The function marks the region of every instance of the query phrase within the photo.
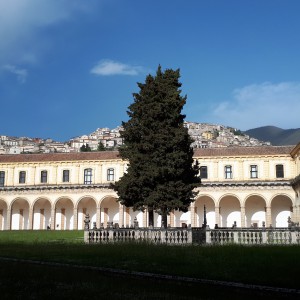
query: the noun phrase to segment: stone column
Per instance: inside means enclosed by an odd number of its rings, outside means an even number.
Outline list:
[[[148,209],[145,209],[143,213],[143,227],[148,227],[148,219],[147,221],[148,213]]]
[[[40,213],[39,228],[41,230],[46,229],[44,225],[45,225],[45,211],[44,209],[40,209]],[[34,222],[33,224],[33,229],[34,227]]]
[[[3,225],[3,211],[1,208],[0,213],[0,230],[3,230],[4,229],[2,223]]]
[[[173,209],[170,213],[170,217],[169,215],[170,219],[170,222],[169,220],[170,227],[174,227],[175,226],[174,221],[174,211]]]
[[[31,230],[33,229],[33,217],[34,219],[33,207],[31,208],[30,206],[29,208],[28,223],[29,223],[28,225],[28,229]]]
[[[52,207],[51,210],[51,230],[55,230],[56,228],[55,222],[56,224],[55,215],[55,208]]]
[[[128,227],[126,226],[130,227],[130,209],[131,208],[127,207],[125,209],[125,227]]]
[[[193,202],[190,206],[191,214],[191,225],[192,227],[196,227],[196,217],[195,219],[196,208],[194,203]]]
[[[101,222],[101,207],[97,207],[96,218],[97,229],[98,228],[100,228]]]
[[[221,207],[217,206],[215,208],[215,224],[217,224],[220,228],[220,208]]]
[[[11,216],[11,209],[8,208],[7,211],[7,225],[6,223],[7,227],[6,225],[7,229],[6,227],[7,230],[11,230],[11,221],[12,223]]]
[[[300,205],[295,205],[296,209],[295,223],[296,222],[300,222]]]
[[[272,219],[271,212],[271,208],[272,207],[268,206],[266,208],[266,227],[270,227],[268,226],[272,225]]]
[[[120,202],[119,204],[119,226],[122,227],[124,226],[124,207]]]
[[[104,208],[104,220],[103,221],[105,229],[107,227],[108,217],[108,210],[109,212],[108,208]]]
[[[245,207],[243,206],[241,206],[241,227],[244,228],[245,226]]]
[[[196,226],[200,227],[200,224],[197,225],[197,221],[198,211],[198,207],[195,206],[194,209],[194,227],[198,227]]]
[[[18,225],[19,230],[23,230],[25,229],[24,226],[25,228],[24,224],[25,226],[24,213],[24,209],[20,209],[19,212],[19,227]]]
[[[74,206],[73,213],[73,229],[76,230],[78,229],[78,211],[77,207],[75,208]]]

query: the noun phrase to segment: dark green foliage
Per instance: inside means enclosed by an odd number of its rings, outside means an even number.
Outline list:
[[[84,143],[80,148],[80,152],[91,152],[91,149],[89,145],[87,144],[85,145]]]
[[[97,148],[97,151],[106,151],[106,149],[101,141],[100,141]]]
[[[124,129],[121,133],[124,143],[120,150],[121,157],[129,161],[129,166],[126,174],[114,186],[119,196],[121,203],[136,210],[143,210],[147,208],[155,211],[162,215],[166,227],[166,215],[173,210],[187,211],[188,207],[195,196],[193,190],[200,182],[198,176],[198,165],[193,163],[193,150],[190,145],[192,141],[183,123],[185,117],[181,112],[187,97],[182,97],[180,88],[181,84],[179,80],[180,75],[179,70],[168,69],[162,73],[160,65],[155,76],[148,75],[144,84],[138,83],[141,92],[133,94],[135,100],[128,108],[129,121],[122,124]]]
[[[245,135],[240,131],[242,130],[234,130],[233,134],[234,132],[234,135],[240,135],[238,136]]]

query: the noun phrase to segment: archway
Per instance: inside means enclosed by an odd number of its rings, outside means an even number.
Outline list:
[[[74,206],[72,201],[68,198],[61,198],[59,199],[58,199],[55,205],[55,230],[69,230],[73,229],[73,225],[74,217],[73,213],[74,211]]]
[[[12,203],[11,214],[11,229],[14,230],[25,230],[29,229],[29,204],[27,200],[26,199],[18,198]]]
[[[237,227],[241,227],[241,218],[240,203],[239,199],[235,196],[231,195],[225,195],[220,201],[219,207],[220,209],[220,226],[223,227],[232,227],[236,223]]]
[[[195,202],[195,219],[196,217],[195,223],[196,227],[202,227],[204,220],[204,207],[205,205],[206,214],[206,218],[207,224],[210,228],[214,228],[216,223],[215,214],[215,204],[214,200],[210,197],[205,195],[197,198]]]
[[[80,230],[84,229],[84,225],[85,216],[88,214],[90,218],[90,225],[92,228],[95,221],[96,223],[96,213],[97,211],[96,206],[96,202],[94,198],[87,196],[85,196],[79,200],[79,202],[77,206],[78,224],[78,229]]]
[[[107,196],[109,197],[105,197],[101,202],[100,207],[101,210],[100,221],[103,225],[105,227],[107,227],[107,222],[119,223],[120,222],[119,215],[119,203],[118,203],[116,198],[111,196]]]
[[[266,203],[264,199],[261,196],[257,195],[252,195],[246,199],[245,206],[245,223],[246,227],[263,227],[263,223],[266,227],[266,210],[265,212],[266,207]]]
[[[291,213],[293,205],[292,201],[288,196],[284,195],[277,195],[272,199],[271,204],[271,208],[272,226],[275,227],[288,227],[288,218],[291,217]]]
[[[133,211],[133,209],[130,215],[130,221],[129,221],[132,226],[134,222],[134,221],[135,217],[138,223],[139,227],[143,227],[143,212],[141,211]]]
[[[173,212],[174,216],[174,226],[177,227],[188,227],[186,226],[191,225],[191,213],[190,211],[184,212],[177,210]]]
[[[41,230],[46,229],[52,227],[50,226],[51,220],[51,204],[49,200],[45,198],[40,198],[34,203],[33,210],[33,229],[37,230]]]
[[[7,227],[7,205],[5,201],[1,199],[0,200],[0,230],[5,230]]]

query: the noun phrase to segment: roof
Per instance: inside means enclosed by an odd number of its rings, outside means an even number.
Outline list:
[[[219,156],[224,157],[249,156],[262,156],[285,155],[291,155],[291,151],[295,148],[294,144],[293,146],[265,146],[243,147],[237,147],[215,148],[202,148],[194,150],[194,157],[215,157]]]
[[[68,153],[64,153],[30,154],[11,154],[5,155],[7,154],[0,155],[0,163],[31,162],[54,162],[77,161],[83,161],[104,160],[108,160],[121,159],[118,151],[101,151],[97,152],[88,152]]]
[[[300,143],[298,143],[291,152],[292,157],[294,157],[298,154],[300,153]]]
[[[0,163],[31,162],[55,162],[78,161],[109,160],[122,159],[120,156],[118,151],[100,151],[98,152],[89,152],[67,153],[60,153],[38,154],[4,154],[0,155]],[[248,156],[262,156],[285,155],[290,156],[293,149],[295,149],[295,145],[291,146],[266,146],[244,147],[237,147],[215,148],[203,148],[194,150],[194,157],[225,157]]]

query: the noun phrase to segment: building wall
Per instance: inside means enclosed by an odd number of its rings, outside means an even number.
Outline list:
[[[124,207],[119,203],[117,194],[110,188],[110,184],[121,177],[126,170],[127,162],[123,161],[115,153],[79,154],[57,154],[0,156],[0,172],[4,172],[5,176],[4,186],[0,187],[0,230],[41,229],[64,230],[83,229],[85,216],[90,215],[91,226],[107,226],[108,222],[118,223],[119,226],[131,226],[136,218],[140,226],[147,226],[148,222],[147,211],[140,212]],[[256,155],[245,150],[236,152],[222,149],[218,150],[212,154],[209,149],[202,149],[195,153],[195,158],[201,166],[207,166],[208,176],[202,179],[202,184],[197,190],[197,197],[186,213],[175,211],[168,216],[168,225],[174,227],[189,226],[203,226],[205,209],[207,224],[211,227],[217,226],[222,227],[261,227],[265,226],[282,227],[287,227],[288,216],[294,221],[300,222],[300,212],[299,185],[295,190],[290,181],[300,174],[299,159],[299,149],[293,150],[293,156],[288,150],[276,149],[271,153],[263,148]],[[84,169],[92,169],[92,180],[90,184],[84,184]],[[276,178],[276,167],[279,164],[284,166],[284,178]],[[250,165],[257,165],[258,178],[250,178]],[[232,179],[225,179],[225,166],[232,166]],[[63,182],[63,170],[69,170],[70,178],[69,182]],[[156,213],[154,217],[155,226],[161,226],[161,217]],[[108,180],[107,173],[108,169],[114,169],[114,180]],[[19,183],[19,175],[21,171],[26,173],[25,183]],[[47,171],[47,182],[41,183],[41,171]]]

